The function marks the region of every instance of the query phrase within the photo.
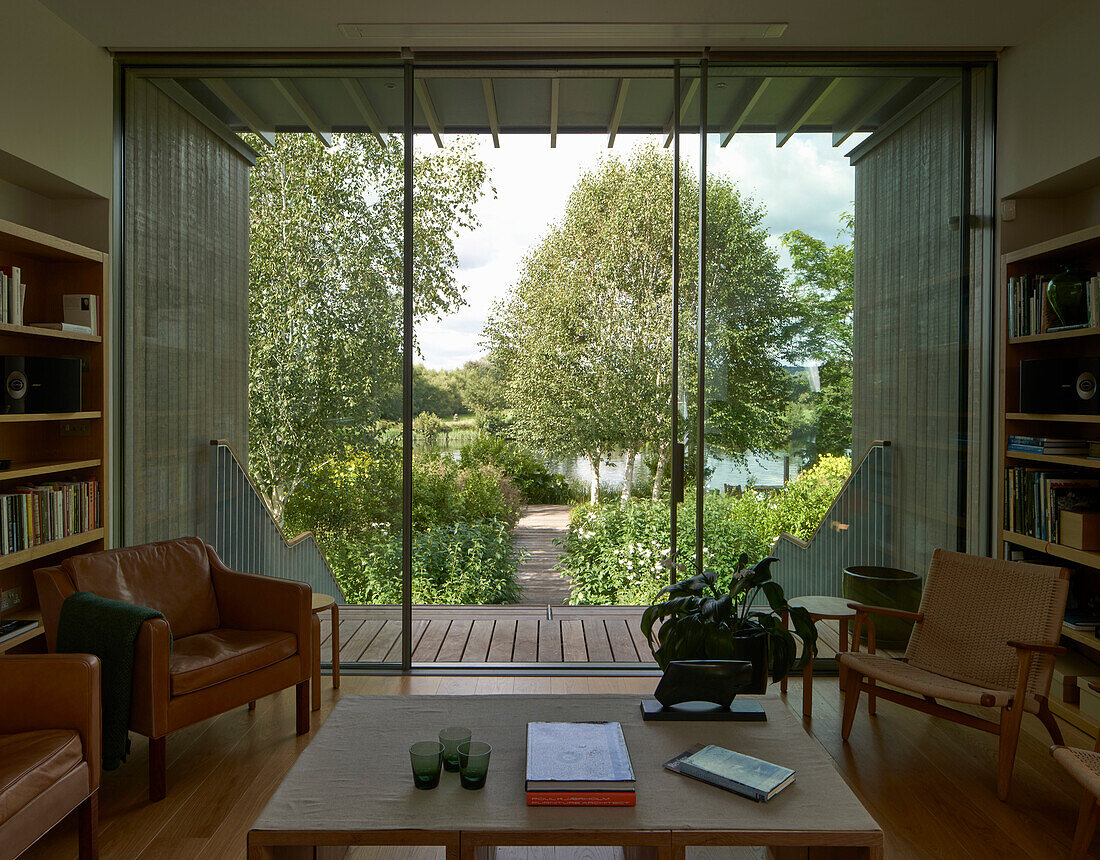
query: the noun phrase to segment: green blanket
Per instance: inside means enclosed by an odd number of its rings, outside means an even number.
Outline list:
[[[58,625],[57,651],[67,653],[87,653],[96,655],[101,660],[102,724],[102,755],[104,770],[115,770],[125,759],[129,751],[129,720],[131,704],[134,651],[138,632],[146,619],[163,617],[161,612],[147,607],[101,597],[89,592],[76,592],[65,599],[61,608]]]

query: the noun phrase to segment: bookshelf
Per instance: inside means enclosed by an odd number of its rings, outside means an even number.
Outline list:
[[[108,529],[108,422],[107,401],[109,364],[106,347],[109,324],[109,263],[107,254],[9,221],[0,220],[0,265],[19,266],[27,288],[24,315],[27,322],[61,322],[63,294],[88,293],[99,297],[100,335],[65,332],[25,325],[0,324],[0,355],[75,357],[83,362],[81,411],[69,413],[0,414],[0,453],[13,461],[10,469],[0,471],[0,495],[24,486],[59,481],[99,481],[99,527],[0,556],[0,589],[8,593],[17,588],[21,600],[2,614],[3,619],[40,618],[33,576],[34,568],[58,563],[70,554],[105,549]],[[0,653],[12,650],[44,651],[42,626],[0,643]]]

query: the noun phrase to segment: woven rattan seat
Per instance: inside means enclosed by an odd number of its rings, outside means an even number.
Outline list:
[[[968,704],[1001,707],[1008,705],[1013,695],[1011,690],[996,690],[963,682],[921,669],[903,661],[876,654],[848,653],[840,655],[841,662],[852,669],[880,682],[933,698]]]

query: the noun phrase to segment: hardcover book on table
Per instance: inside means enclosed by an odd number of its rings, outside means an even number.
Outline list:
[[[636,782],[621,725],[617,722],[564,723],[560,722],[530,722],[527,733],[527,758],[525,787],[528,805],[632,805]]]
[[[766,802],[794,782],[796,774],[793,770],[714,745],[697,745],[665,763],[665,768],[708,783],[759,802]]]

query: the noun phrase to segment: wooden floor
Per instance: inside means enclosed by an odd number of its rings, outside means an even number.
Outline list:
[[[552,663],[653,665],[651,652],[640,627],[641,607],[502,606],[492,607],[458,606],[418,606],[413,608],[412,641],[414,663],[458,665],[484,663],[542,664]],[[396,607],[345,606],[340,608],[341,664],[400,662],[400,610]],[[834,657],[840,639],[835,622],[819,624],[819,652],[824,657]],[[326,612],[322,620],[322,659],[329,660],[331,625]]]
[[[818,678],[814,685],[814,719],[806,727],[834,759],[836,766],[886,832],[886,858],[1067,858],[1080,792],[1048,755],[1049,741],[1035,719],[1026,715],[1011,799],[1005,804],[995,799],[996,741],[993,737],[881,701],[875,719],[860,709],[849,745],[839,739],[840,699],[835,678]],[[241,708],[172,735],[168,742],[169,797],[153,805],[146,800],[147,742],[135,734],[131,759],[117,771],[104,773],[101,791],[101,856],[107,860],[152,860],[156,858],[243,858],[247,829],[310,738],[295,736],[292,690],[260,701],[254,713]],[[652,693],[653,677],[346,676],[338,693],[325,681],[323,710],[314,714],[314,733],[340,694]],[[27,859],[73,860],[77,853],[75,820],[71,817],[26,854]],[[599,852],[546,852],[518,849],[504,856],[521,860],[612,857]],[[355,859],[437,856],[431,853],[363,851],[355,852]],[[801,682],[792,679],[787,704],[800,710]],[[1092,740],[1067,727],[1068,742],[1091,747]]]

